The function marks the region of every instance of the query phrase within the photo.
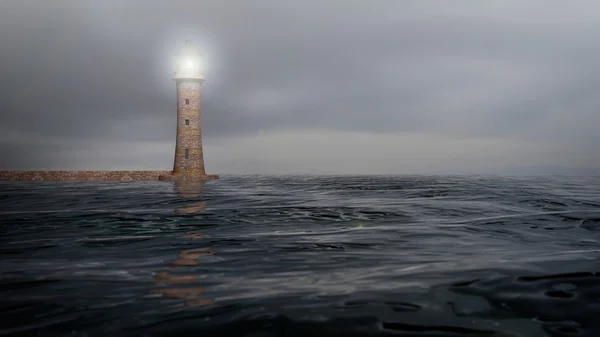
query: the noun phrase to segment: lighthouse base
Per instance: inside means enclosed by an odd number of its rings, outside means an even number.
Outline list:
[[[215,180],[220,179],[218,175],[195,174],[174,173],[176,174],[170,173],[171,174],[166,174],[158,176],[158,180],[163,181],[178,181],[195,182],[200,181]]]

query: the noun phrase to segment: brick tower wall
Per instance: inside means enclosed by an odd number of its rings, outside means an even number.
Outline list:
[[[201,131],[201,120],[200,97],[202,82],[201,80],[185,79],[180,79],[176,81],[177,95],[177,132],[173,174],[182,174],[205,175],[205,171],[203,155]],[[185,158],[186,148],[188,153],[188,159]]]

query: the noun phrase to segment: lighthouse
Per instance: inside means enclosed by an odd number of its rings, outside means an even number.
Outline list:
[[[159,180],[205,180],[218,179],[217,175],[207,175],[205,171],[201,127],[201,91],[204,80],[204,68],[203,59],[197,47],[187,40],[176,56],[174,74],[173,79],[176,85],[177,109],[177,129],[173,170],[171,174],[159,176]]]

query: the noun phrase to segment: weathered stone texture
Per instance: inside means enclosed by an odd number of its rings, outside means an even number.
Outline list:
[[[173,174],[161,175],[158,180],[167,181],[182,181],[197,182],[209,180],[215,180],[219,179],[219,175],[210,175],[195,173],[193,172],[189,174]]]
[[[183,149],[187,148],[191,151],[193,149],[197,149],[201,147],[202,143],[201,135],[199,133],[195,134],[186,134],[180,133],[178,139],[177,147],[178,149],[182,149],[183,153],[184,153]]]
[[[181,130],[199,130],[200,126],[200,115],[199,117],[197,113],[187,115],[189,114],[180,113],[181,116],[182,117],[178,119],[178,128]],[[188,123],[186,125],[186,121],[187,119]]]
[[[14,180],[37,181],[129,181],[152,180],[158,180],[159,176],[172,173],[168,171],[0,171],[0,180]]]
[[[200,159],[203,155],[194,155],[190,154],[187,160],[186,160],[184,155],[180,155],[176,156],[175,168],[174,173],[183,173],[192,169],[199,169],[204,170],[204,163]],[[176,170],[179,168],[181,170]]]
[[[202,83],[198,80],[184,79],[180,79],[176,81],[177,95],[177,104],[178,108],[177,115],[177,133],[173,172],[176,174],[186,174],[205,175],[205,172],[202,147],[200,96]],[[185,158],[186,148],[189,156]]]
[[[199,91],[201,88],[201,81],[196,80],[192,80],[190,81],[180,81],[178,84],[178,89],[182,91]]]

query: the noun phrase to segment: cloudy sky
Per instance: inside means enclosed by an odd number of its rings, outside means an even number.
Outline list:
[[[546,0],[413,0],[252,0],[141,1],[109,0],[0,0],[0,169],[168,169],[172,168],[176,125],[175,92],[170,63],[177,46],[189,38],[201,45],[207,56],[207,80],[203,94],[203,131],[206,165],[208,173],[319,174],[446,174],[579,174],[600,173],[600,2],[593,0],[562,1]]]

